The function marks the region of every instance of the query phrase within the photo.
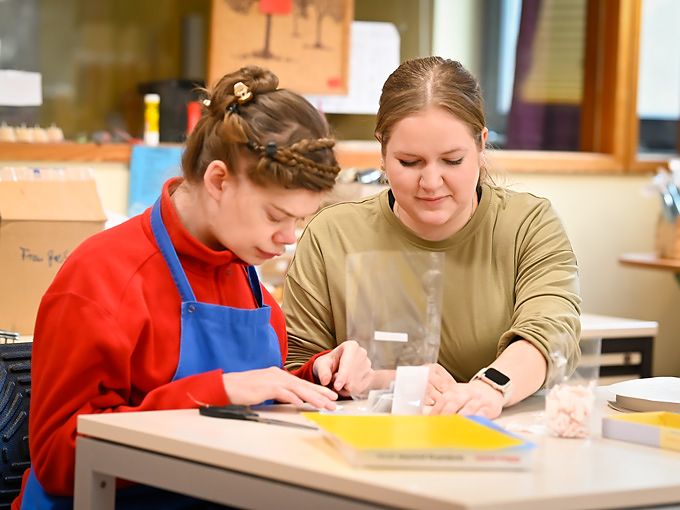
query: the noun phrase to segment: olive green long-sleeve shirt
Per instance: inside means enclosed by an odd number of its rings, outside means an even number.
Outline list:
[[[423,240],[401,223],[391,210],[387,191],[360,201],[335,204],[324,209],[313,218],[300,239],[285,281],[283,309],[285,313],[289,337],[288,368],[297,368],[316,353],[332,348],[347,339],[345,278],[346,256],[351,253],[377,251],[444,252],[445,258],[440,351],[438,361],[458,381],[467,381],[481,368],[490,364],[511,341],[520,338],[531,342],[545,357],[552,368],[550,354],[559,349],[567,359],[567,372],[571,372],[579,357],[578,339],[580,335],[580,303],[577,261],[563,227],[547,199],[483,184],[480,202],[472,218],[460,231],[442,241]]]

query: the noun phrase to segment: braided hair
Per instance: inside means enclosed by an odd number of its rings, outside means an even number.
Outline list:
[[[303,97],[286,89],[278,89],[278,79],[271,71],[255,66],[249,66],[224,76],[211,90],[204,90],[203,113],[187,141],[182,160],[183,174],[188,181],[200,181],[211,161],[220,160],[225,162],[230,172],[238,172],[237,162],[246,157],[245,173],[252,182],[261,186],[276,185],[290,189],[328,190],[333,187],[339,168],[333,150],[334,143],[327,123],[323,116]]]

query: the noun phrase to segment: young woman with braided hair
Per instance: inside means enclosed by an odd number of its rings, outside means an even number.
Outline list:
[[[278,79],[271,72],[252,66],[224,76],[206,96],[204,113],[187,141],[182,161],[183,177],[167,181],[157,202],[142,214],[86,240],[69,257],[41,301],[36,324],[33,351],[33,383],[30,416],[31,469],[25,474],[22,495],[13,503],[13,509],[71,508],[74,482],[74,454],[77,416],[81,414],[188,408],[200,405],[251,404],[273,401],[333,410],[337,396],[360,390],[372,376],[365,350],[350,341],[319,355],[291,374],[281,368],[287,357],[287,339],[283,313],[259,282],[253,266],[282,253],[286,245],[295,242],[295,222],[317,211],[325,192],[332,188],[339,169],[332,150],[334,143],[324,118],[301,96],[277,87]],[[131,486],[118,489],[117,508],[211,508],[207,504],[142,486]]]

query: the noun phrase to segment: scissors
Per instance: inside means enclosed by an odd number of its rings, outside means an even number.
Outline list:
[[[240,405],[212,406],[208,405],[204,405],[199,408],[200,415],[219,418],[240,420],[257,422],[261,423],[314,430],[319,430],[314,426],[289,421],[270,418],[265,418],[261,417],[248,406]]]

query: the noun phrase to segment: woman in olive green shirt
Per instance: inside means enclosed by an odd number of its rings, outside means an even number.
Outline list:
[[[382,146],[382,160],[391,189],[361,201],[337,204],[324,209],[311,221],[300,240],[285,282],[283,307],[287,321],[289,340],[288,368],[299,366],[311,357],[346,340],[345,261],[347,254],[379,250],[432,251],[445,253],[441,340],[438,363],[430,372],[430,395],[434,413],[480,414],[494,419],[504,407],[522,400],[545,384],[552,353],[559,349],[566,356],[568,372],[574,367],[579,357],[580,302],[576,259],[564,230],[548,200],[495,187],[488,181],[482,153],[488,136],[478,82],[457,62],[431,57],[404,62],[384,83],[377,120],[376,135]]]

